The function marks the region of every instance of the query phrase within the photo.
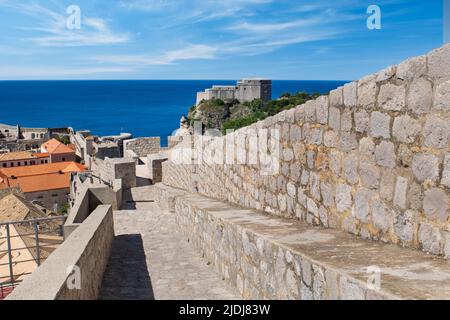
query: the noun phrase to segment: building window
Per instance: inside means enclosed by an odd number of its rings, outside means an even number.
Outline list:
[[[67,159],[63,157],[62,160],[62,162],[65,162],[66,160]]]
[[[21,165],[20,161],[19,163],[18,161],[17,166],[20,167]]]
[[[35,139],[35,134],[33,132],[31,135],[32,140],[33,139]]]
[[[38,196],[37,199],[44,199],[44,197],[42,196]]]
[[[54,194],[50,195],[54,198],[59,196],[57,194]]]
[[[27,160],[26,162],[25,160],[24,165],[27,166],[28,164]]]
[[[3,163],[3,168],[6,168],[7,167],[7,163]]]

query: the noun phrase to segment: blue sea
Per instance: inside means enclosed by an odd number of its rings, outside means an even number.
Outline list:
[[[134,137],[155,136],[167,137],[178,128],[181,116],[187,114],[189,107],[196,103],[196,93],[214,85],[234,85],[237,81],[209,80],[155,80],[135,81],[127,80],[125,81],[0,81],[0,123],[15,125],[19,124],[24,127],[43,127],[47,128],[66,127],[72,127],[76,130],[88,129],[97,135],[111,135],[123,132],[132,133]],[[277,98],[283,93],[287,92],[294,93],[300,91],[326,93],[347,81],[273,81],[273,98]]]

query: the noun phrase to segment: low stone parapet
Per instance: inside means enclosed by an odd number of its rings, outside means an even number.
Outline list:
[[[240,292],[243,298],[250,299],[369,299],[450,299],[450,262],[438,257],[431,257],[419,251],[357,238],[341,231],[321,228],[288,219],[267,215],[254,210],[238,208],[227,203],[159,185],[161,203],[165,195],[173,205],[178,225],[191,244],[213,264],[218,273]]]
[[[83,222],[49,257],[37,270],[30,275],[8,296],[8,300],[92,300],[98,298],[104,271],[108,261],[112,242],[114,238],[114,229],[113,214],[111,206],[100,205]]]

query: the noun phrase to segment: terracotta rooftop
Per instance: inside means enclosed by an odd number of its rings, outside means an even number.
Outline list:
[[[87,170],[83,165],[73,162],[59,162],[61,163],[56,163],[23,167],[4,168],[0,170],[0,189],[18,186],[26,193],[70,188],[70,176],[71,172],[82,172]]]
[[[0,154],[0,162],[3,161],[12,161],[21,160],[34,159],[47,157],[50,155],[47,153],[34,153],[27,151],[20,151],[18,152],[12,152]]]
[[[45,214],[36,208],[28,201],[18,196],[13,194],[9,194],[0,200],[0,222],[23,221],[21,220],[42,218],[48,217]]]
[[[60,153],[72,153],[75,151],[74,150],[55,139],[51,139],[42,145],[42,146],[47,152],[51,154]]]

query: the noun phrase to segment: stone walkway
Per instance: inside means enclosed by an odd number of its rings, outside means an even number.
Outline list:
[[[152,199],[152,186],[135,188],[128,197],[131,201],[125,204],[125,210],[114,212],[116,237],[113,246],[110,261],[104,276],[101,299],[133,299],[182,300],[186,299],[199,300],[239,299],[238,295],[225,283],[209,264],[207,260],[203,259],[199,255],[179,232],[172,213],[161,211]]]

